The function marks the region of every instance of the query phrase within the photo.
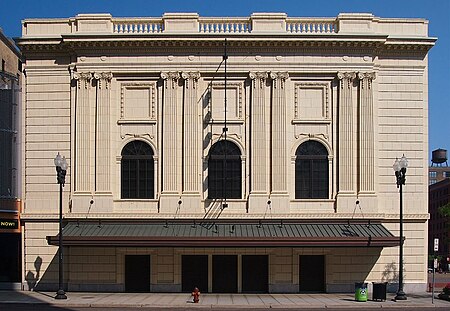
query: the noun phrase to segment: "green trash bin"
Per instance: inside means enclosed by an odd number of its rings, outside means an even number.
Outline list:
[[[356,282],[355,285],[355,300],[361,302],[365,302],[368,300],[368,296],[367,283],[361,282]]]

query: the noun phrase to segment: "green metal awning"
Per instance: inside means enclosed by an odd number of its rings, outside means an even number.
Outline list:
[[[68,222],[63,229],[63,240],[64,246],[142,246],[165,247],[369,247],[381,247],[396,246],[400,244],[399,237],[396,237],[380,223],[306,223],[281,221],[251,222],[235,221],[221,222],[194,221],[153,222],[104,222],[100,221],[92,222]],[[47,236],[49,245],[58,245],[59,236]]]

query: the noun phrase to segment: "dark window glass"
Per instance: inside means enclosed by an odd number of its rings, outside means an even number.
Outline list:
[[[154,169],[153,150],[149,145],[141,141],[132,141],[125,146],[122,151],[121,170],[121,197],[124,199],[149,199],[154,198]]]
[[[295,199],[327,199],[329,196],[329,186],[328,153],[325,147],[320,143],[316,141],[307,141],[299,146],[296,152],[295,171]]]
[[[218,142],[211,147],[208,163],[208,199],[241,199],[241,186],[242,182],[241,167],[241,156],[239,148],[233,143],[224,140]]]

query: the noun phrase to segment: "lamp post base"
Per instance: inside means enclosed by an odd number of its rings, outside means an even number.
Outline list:
[[[407,297],[404,291],[403,293],[403,290],[399,290],[396,294],[395,298],[394,299],[395,301],[400,300],[407,300]]]
[[[59,289],[57,292],[56,297],[55,295],[55,299],[67,299],[67,297],[64,291],[65,290]]]

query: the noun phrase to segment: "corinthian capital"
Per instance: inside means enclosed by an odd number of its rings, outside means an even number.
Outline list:
[[[89,85],[89,83],[92,78],[92,73],[90,72],[75,72],[74,70],[73,75],[73,77],[72,77],[77,83],[78,88],[80,88],[83,86],[87,89]]]
[[[356,78],[356,73],[354,72],[338,72],[337,77],[341,82],[341,88],[342,90],[345,86],[348,89],[350,89],[352,85],[352,81]]]
[[[255,80],[255,82],[254,87],[258,86],[261,88],[263,87],[265,82],[268,77],[268,72],[249,72],[249,75],[250,79]]]
[[[170,84],[172,88],[175,88],[176,83],[177,83],[180,78],[180,73],[178,72],[161,72],[161,77],[163,80],[167,80],[166,87],[167,89],[169,85]]]
[[[178,80],[180,77],[180,73],[178,72],[161,72],[161,78],[164,80],[172,79],[173,80]]]
[[[198,80],[200,77],[200,72],[182,72],[181,75],[182,78],[187,80],[188,79]]]
[[[111,72],[102,72],[101,74],[101,78],[107,81],[111,81],[113,76]]]
[[[271,72],[270,75],[271,78],[274,82],[274,87],[276,88],[281,87],[279,88],[284,88],[284,84],[285,82],[289,77],[289,76],[288,72]]]
[[[268,72],[249,72],[249,75],[250,79],[254,80],[257,79],[267,79],[268,77]]]
[[[358,79],[362,80],[365,79],[375,80],[376,78],[376,76],[375,72],[358,72]]]
[[[73,79],[78,80],[91,80],[92,76],[93,75],[89,72],[73,72]]]
[[[360,80],[360,84],[362,89],[371,89],[372,87],[372,81],[375,80],[376,76],[375,72],[358,72],[358,79]]]
[[[338,72],[337,76],[339,80],[347,79],[352,80],[356,78],[356,73],[354,72]]]
[[[200,72],[183,72],[182,71],[181,76],[186,82],[186,86],[187,88],[191,88],[191,87],[195,89],[198,81],[200,77]]]
[[[111,72],[100,72],[102,73],[95,72],[94,74],[93,72],[93,77],[96,81],[97,79],[98,86],[100,89],[105,88],[109,88],[109,86],[113,76]]]

